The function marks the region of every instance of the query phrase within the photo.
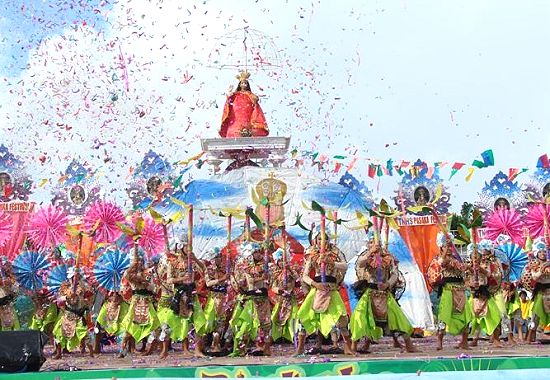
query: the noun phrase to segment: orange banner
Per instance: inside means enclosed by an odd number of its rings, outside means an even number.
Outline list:
[[[401,226],[399,230],[400,235],[406,243],[423,275],[426,276],[427,269],[433,257],[438,253],[439,249],[436,244],[436,237],[439,230],[438,226],[434,224],[429,225]]]

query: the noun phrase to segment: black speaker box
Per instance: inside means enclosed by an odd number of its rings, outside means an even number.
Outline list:
[[[10,331],[0,332],[0,372],[25,372],[38,371],[42,365],[46,360],[43,353],[43,348],[47,341],[47,336],[41,332],[36,330],[31,330],[27,331]]]

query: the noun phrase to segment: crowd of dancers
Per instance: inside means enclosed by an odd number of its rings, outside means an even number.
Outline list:
[[[253,353],[271,355],[273,343],[289,342],[297,355],[321,351],[324,343],[332,343],[332,348],[338,349],[343,340],[343,354],[350,355],[369,352],[370,344],[385,335],[393,336],[393,345],[409,352],[417,350],[411,339],[413,328],[394,295],[401,285],[397,259],[376,237],[371,238],[363,251],[358,254],[355,266],[357,281],[353,287],[359,301],[351,311],[340,296],[348,264],[340,249],[323,233],[318,233],[298,264],[283,245],[273,241],[264,242],[244,241],[233,256],[216,248],[203,253],[198,260],[185,239],[172,242],[158,261],[148,260],[135,248],[127,254],[133,256],[118,289],[106,293],[98,291],[93,282],[73,262],[69,275],[56,292],[44,288],[32,294],[34,310],[29,329],[40,330],[52,338],[55,359],[76,350],[86,351],[91,355],[100,354],[104,344],[117,344],[120,358],[139,350],[144,355],[158,354],[165,359],[176,342],[181,342],[181,354],[176,349],[172,355],[245,355]],[[445,334],[462,337],[457,348],[463,350],[476,345],[482,331],[494,346],[501,346],[503,336],[507,336],[506,345],[534,341],[538,331],[547,333],[550,326],[550,266],[547,260],[548,248],[541,238],[533,243],[529,261],[517,283],[505,281],[501,264],[494,251],[494,242],[484,240],[468,246],[468,258],[463,261],[454,249],[451,236],[439,233],[436,240],[440,251],[430,264],[427,276],[429,285],[438,296],[437,325],[437,350],[442,349]],[[0,321],[2,330],[17,330],[21,328],[14,302],[18,294],[17,283],[9,262],[3,259],[1,266],[0,291]],[[308,336],[316,336],[314,347],[306,352],[305,345]],[[501,244],[509,238],[501,235],[496,243]],[[516,332],[525,333],[516,338]],[[531,301],[525,298],[529,292]]]

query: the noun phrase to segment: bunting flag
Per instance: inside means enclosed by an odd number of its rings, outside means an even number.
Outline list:
[[[389,176],[393,176],[393,161],[390,157],[389,161],[388,159],[386,165],[387,172]]]
[[[542,168],[546,169],[550,168],[550,164],[549,159],[547,154],[543,154],[545,155],[540,156],[537,163],[537,168]]]
[[[527,169],[529,168],[521,168],[523,169],[515,168],[509,168],[509,172],[508,176],[510,181],[513,181],[518,176],[523,173],[529,170]]]
[[[483,168],[490,166],[494,166],[494,158],[492,148],[481,153],[481,156],[483,160],[483,162],[482,162],[478,160],[474,160],[471,165],[480,169]]]
[[[426,178],[431,179],[433,176],[435,171],[435,167],[428,167],[427,173],[426,174]]]
[[[369,164],[368,171],[368,176],[373,179],[376,173],[376,168],[374,164]]]
[[[466,163],[455,162],[452,167],[451,172],[449,179],[450,180],[465,164]]]

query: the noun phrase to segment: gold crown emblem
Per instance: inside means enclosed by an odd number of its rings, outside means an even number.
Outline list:
[[[236,77],[240,82],[247,80],[250,78],[250,73],[248,71],[244,70],[245,71],[241,71]]]

